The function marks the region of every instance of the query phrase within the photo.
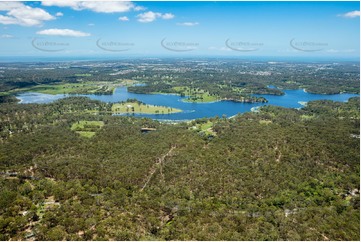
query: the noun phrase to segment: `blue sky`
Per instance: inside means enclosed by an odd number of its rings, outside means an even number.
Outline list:
[[[64,0],[48,2],[0,2],[0,56],[112,56],[116,57],[137,56],[225,56],[316,57],[350,59],[358,59],[360,51],[360,21],[359,2],[167,2],[79,2]]]

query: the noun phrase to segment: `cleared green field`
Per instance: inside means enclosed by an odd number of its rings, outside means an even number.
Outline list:
[[[20,91],[35,92],[54,95],[59,94],[112,94],[114,90],[117,86],[132,86],[140,82],[128,79],[120,79],[115,82],[102,81],[96,82],[89,82],[71,83],[59,84],[43,85],[39,85],[34,87],[23,89]],[[91,74],[76,74],[76,76],[82,77],[91,76]],[[16,90],[19,91],[21,90]]]
[[[259,123],[262,124],[268,125],[269,124],[273,123],[272,120],[259,120]]]
[[[199,128],[203,131],[209,129],[213,127],[213,122],[209,121],[206,123],[202,123],[204,124],[199,125]]]
[[[170,107],[162,106],[156,106],[142,103],[134,102],[124,102],[126,103],[121,103],[113,104],[112,108],[112,112],[115,113],[134,113],[153,114],[168,114],[182,112],[182,110]]]
[[[315,115],[302,115],[300,116],[302,120],[310,120],[315,118]]]
[[[72,125],[71,129],[79,134],[84,137],[89,138],[93,137],[97,131],[101,129],[104,125],[104,122],[102,121],[78,121]]]
[[[36,86],[27,90],[27,91],[36,92],[55,95],[58,94],[86,94],[103,93],[107,93],[111,94],[113,92],[116,85],[106,82],[101,82],[97,83],[76,83],[78,84],[71,83],[67,84],[49,85],[42,85]]]
[[[65,84],[63,85],[40,85],[30,89],[29,91],[55,95],[56,94],[66,94],[80,91],[82,88],[83,90],[85,89],[83,85]],[[86,88],[87,90],[88,92],[88,88]]]
[[[182,87],[175,87],[173,88],[176,92],[180,92],[182,93],[186,96],[190,96],[188,98],[182,99],[182,101],[187,102],[212,102],[216,101],[220,99],[221,98],[215,95],[210,95],[210,93],[204,90],[196,88]]]
[[[89,73],[85,73],[83,74],[75,74],[75,76],[80,77],[89,77],[93,75]]]
[[[90,132],[86,131],[77,131],[77,133],[83,137],[89,138],[93,137],[96,133],[97,132],[92,132],[88,131]]]
[[[214,126],[213,122],[209,121],[208,121],[205,123],[197,124],[194,126],[190,128],[192,129],[199,132],[203,133],[208,136],[209,135],[216,136],[217,134],[212,130],[213,124]]]
[[[141,82],[129,79],[119,79],[120,83],[119,84],[123,86],[132,86],[136,84],[138,84]]]

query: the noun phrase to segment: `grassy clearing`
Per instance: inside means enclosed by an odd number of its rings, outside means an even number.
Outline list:
[[[213,122],[209,121],[205,122],[207,123],[203,123],[197,124],[190,128],[198,132],[205,134],[207,136],[216,136],[216,132],[213,131],[212,128],[214,124]]]
[[[90,138],[94,136],[96,133],[97,132],[85,131],[76,131],[79,135],[86,138]]]
[[[234,87],[233,86],[232,91],[235,93],[242,94],[243,93],[247,93],[247,89],[246,88]]]
[[[128,86],[126,87],[131,86],[132,86],[136,84],[138,84],[141,82],[129,79],[119,79],[120,83],[119,84],[123,86]]]
[[[55,95],[58,94],[112,94],[115,88],[121,84],[118,82],[113,82],[102,81],[98,82],[90,82],[68,83],[54,84],[44,85],[40,85],[33,87],[15,90],[13,91],[32,92],[36,92]]]
[[[196,88],[192,88],[186,87],[180,86],[182,87],[175,87],[173,88],[176,92],[181,93],[183,94],[181,95],[189,96],[189,97],[182,100],[185,102],[212,102],[216,101],[220,99],[220,97],[215,95],[212,95],[208,92],[204,90]]]
[[[310,120],[315,118],[315,115],[302,115],[300,116],[302,120]]]
[[[204,123],[199,125],[199,129],[203,131],[207,130],[213,127],[213,122],[209,121],[206,123]]]
[[[113,104],[112,108],[112,112],[115,113],[133,113],[152,114],[168,114],[182,112],[182,110],[170,107],[162,106],[157,106],[146,104],[139,102],[124,102],[126,103],[121,103]]]
[[[71,129],[83,137],[90,138],[94,136],[98,130],[99,130],[104,126],[104,122],[102,121],[78,121],[72,125]]]
[[[89,73],[84,73],[82,74],[75,74],[75,76],[80,77],[90,77],[93,75]]]
[[[264,124],[267,125],[272,123],[272,120],[260,120],[259,122],[260,124]]]
[[[37,92],[40,93],[56,95],[57,94],[97,94],[95,93],[104,94],[112,94],[115,88],[118,84],[116,84],[108,82],[83,82],[81,83],[69,83],[65,84],[47,85],[41,85],[30,88],[25,91]]]

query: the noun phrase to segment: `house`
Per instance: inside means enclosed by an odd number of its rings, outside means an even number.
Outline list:
[[[143,133],[147,133],[151,131],[156,131],[156,129],[155,128],[151,128],[145,127],[146,128],[141,128],[141,132]]]

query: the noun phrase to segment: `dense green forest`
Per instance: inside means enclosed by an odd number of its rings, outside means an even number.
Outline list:
[[[360,98],[352,98],[347,102],[315,101],[300,110],[269,106],[262,107],[258,112],[246,113],[230,119],[218,117],[174,124],[166,124],[144,118],[110,116],[111,105],[81,97],[71,97],[48,104],[16,104],[5,102],[0,105],[0,240],[23,240],[27,239],[46,240],[360,240],[359,178],[360,174],[360,129]],[[91,136],[83,136],[76,132],[77,125],[96,133]],[[87,122],[91,124],[103,124],[95,128],[86,126]],[[209,132],[200,131],[203,124]],[[149,128],[150,132],[141,132],[142,128]]]

